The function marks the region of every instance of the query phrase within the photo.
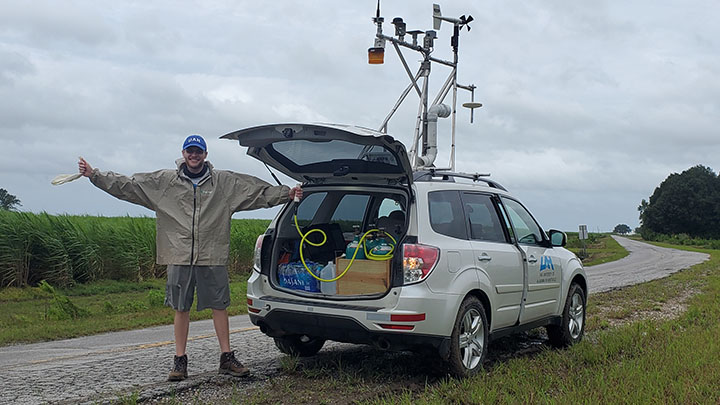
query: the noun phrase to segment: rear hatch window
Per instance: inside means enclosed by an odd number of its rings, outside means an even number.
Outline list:
[[[222,138],[238,140],[241,146],[248,147],[248,154],[300,182],[318,184],[349,184],[356,183],[409,186],[412,181],[412,169],[404,145],[389,135],[365,128],[332,124],[273,124],[239,130],[222,136]]]

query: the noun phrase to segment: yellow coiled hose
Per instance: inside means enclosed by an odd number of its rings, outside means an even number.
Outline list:
[[[382,261],[392,259],[397,241],[387,232],[376,229],[371,229],[364,233],[358,244],[348,265],[341,274],[334,278],[330,279],[324,279],[314,274],[307,266],[304,259],[302,246],[305,242],[312,246],[322,246],[327,240],[327,236],[325,232],[319,229],[312,229],[304,234],[302,232],[299,227],[297,220],[297,215],[294,215],[294,222],[298,232],[302,237],[299,250],[301,262],[310,275],[321,282],[332,282],[342,278],[352,265],[359,249],[362,245],[366,257],[371,260]],[[392,240],[393,244],[390,251],[381,255],[376,255],[368,252],[363,242],[371,232],[382,232]],[[307,237],[314,232],[319,232],[323,235],[323,240],[317,244],[306,239]]]

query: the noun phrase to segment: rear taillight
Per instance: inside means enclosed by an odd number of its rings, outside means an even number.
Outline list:
[[[252,313],[257,313],[261,312],[261,309],[259,308],[254,308],[253,305],[253,299],[249,298],[247,298],[247,310]]]
[[[439,255],[439,249],[433,246],[416,244],[403,244],[403,261],[404,283],[409,284],[423,281],[431,272],[437,262]]]
[[[263,235],[259,235],[256,240],[253,259],[253,270],[259,272],[261,272],[261,253],[262,245],[264,238],[264,233]]]

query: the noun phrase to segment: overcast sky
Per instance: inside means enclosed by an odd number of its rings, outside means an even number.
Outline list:
[[[367,48],[373,44],[375,0],[242,1],[43,1],[5,0],[0,3],[0,187],[21,199],[23,211],[99,215],[153,215],[149,210],[113,199],[83,179],[55,187],[49,181],[58,174],[76,172],[78,155],[100,169],[128,174],[172,167],[186,135],[198,133],[208,139],[209,160],[218,168],[249,173],[273,182],[267,170],[234,142],[218,139],[222,134],[250,126],[279,122],[333,122],[378,128],[409,81],[392,47],[386,52],[384,65],[367,65]],[[459,106],[457,121],[457,171],[489,173],[524,202],[544,227],[576,231],[579,224],[587,224],[590,231],[610,231],[619,223],[638,226],[637,206],[670,174],[700,164],[720,170],[720,6],[716,0],[658,1],[440,1],[444,16],[473,15],[472,30],[461,32],[459,83],[477,86],[475,100],[483,103],[471,125],[469,111]],[[384,33],[393,34],[392,17],[402,16],[410,29],[432,30],[432,1],[383,0]],[[388,132],[410,146],[418,101],[413,93],[390,123]],[[440,29],[433,56],[451,61],[449,24]],[[438,165],[447,166],[449,159],[449,119],[441,120]],[[430,85],[433,97],[450,70],[434,64]],[[276,210],[246,212],[238,217],[270,218]],[[418,53],[403,51],[413,72],[417,69]],[[458,103],[470,101],[469,92],[459,92]]]

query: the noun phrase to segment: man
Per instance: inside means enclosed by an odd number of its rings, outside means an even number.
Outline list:
[[[100,172],[81,158],[78,163],[80,174],[89,178],[94,185],[120,199],[146,207],[156,212],[157,246],[157,263],[167,265],[166,304],[175,309],[174,325],[175,349],[174,366],[168,378],[171,382],[186,379],[188,361],[186,350],[189,327],[189,311],[192,305],[194,292],[197,285],[197,311],[211,307],[214,326],[221,349],[219,373],[238,377],[248,375],[250,370],[236,359],[229,342],[229,323],[227,309],[230,303],[229,284],[227,269],[229,257],[231,214],[235,212],[279,205],[303,194],[301,187],[273,186],[253,176],[215,169],[206,159],[208,154],[205,140],[200,135],[191,135],[183,142],[182,158],[176,161],[177,169],[134,174],[130,177],[111,172]]]

